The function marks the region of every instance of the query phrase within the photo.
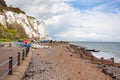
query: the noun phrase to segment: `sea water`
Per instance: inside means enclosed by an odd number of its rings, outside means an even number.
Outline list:
[[[99,52],[92,52],[92,53],[94,56],[99,58],[104,57],[106,59],[114,58],[115,60],[115,62],[120,62],[120,42],[84,42],[76,41],[72,41],[69,43],[76,45],[84,47],[88,49],[93,49],[101,51]]]

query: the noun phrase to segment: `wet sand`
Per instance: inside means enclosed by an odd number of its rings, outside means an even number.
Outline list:
[[[52,45],[51,48],[45,49],[34,49],[32,52],[32,57],[29,68],[28,69],[23,80],[113,80],[110,76],[104,73],[103,73],[102,69],[98,68],[99,67],[95,64],[91,64],[90,61],[87,60],[82,58],[81,57],[79,54],[75,54],[73,53],[69,50],[69,46],[67,46],[56,44],[58,45]],[[80,53],[82,53],[81,51]],[[83,54],[82,56],[84,56]]]

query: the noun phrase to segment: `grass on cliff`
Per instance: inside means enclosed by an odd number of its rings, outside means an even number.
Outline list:
[[[18,13],[24,13],[24,14],[26,13],[19,8],[7,7],[3,6],[5,7],[1,6],[0,7],[0,12],[4,12],[4,10],[9,11],[15,12]]]
[[[12,23],[14,24],[7,24],[7,27],[4,26],[0,24],[0,41],[9,41],[19,39],[27,38],[27,35],[24,30],[22,26],[18,24]]]

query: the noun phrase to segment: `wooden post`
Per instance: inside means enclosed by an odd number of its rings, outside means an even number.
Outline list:
[[[29,54],[30,47],[28,47],[28,52]]]
[[[25,56],[24,51],[23,49],[22,56],[22,60],[24,60],[24,54]]]
[[[29,47],[27,47],[26,49],[26,53],[28,56],[29,51]]]
[[[94,61],[94,57],[95,56],[91,55],[91,61]]]
[[[18,60],[17,58],[18,62],[18,65],[20,65],[20,52],[18,52]]]
[[[9,57],[10,61],[9,62],[9,71],[10,69],[9,74],[10,75],[12,75],[12,68],[13,58],[11,57]]]
[[[111,58],[112,64],[113,66],[114,64],[114,58]]]
[[[101,59],[102,65],[104,62],[104,58],[102,56]]]
[[[27,51],[27,47],[25,50],[26,51],[26,55],[28,55]]]
[[[27,58],[27,53],[25,48],[24,52],[25,50],[25,55]]]

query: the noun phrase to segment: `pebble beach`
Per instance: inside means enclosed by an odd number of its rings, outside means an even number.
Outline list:
[[[77,57],[80,57],[77,55],[75,55],[69,51],[68,46],[60,45],[54,45],[49,48],[45,49],[33,49],[32,52],[32,58],[28,69],[23,80],[112,80],[112,78],[108,75],[102,72],[102,69],[99,68],[94,64],[89,63],[85,60]]]

